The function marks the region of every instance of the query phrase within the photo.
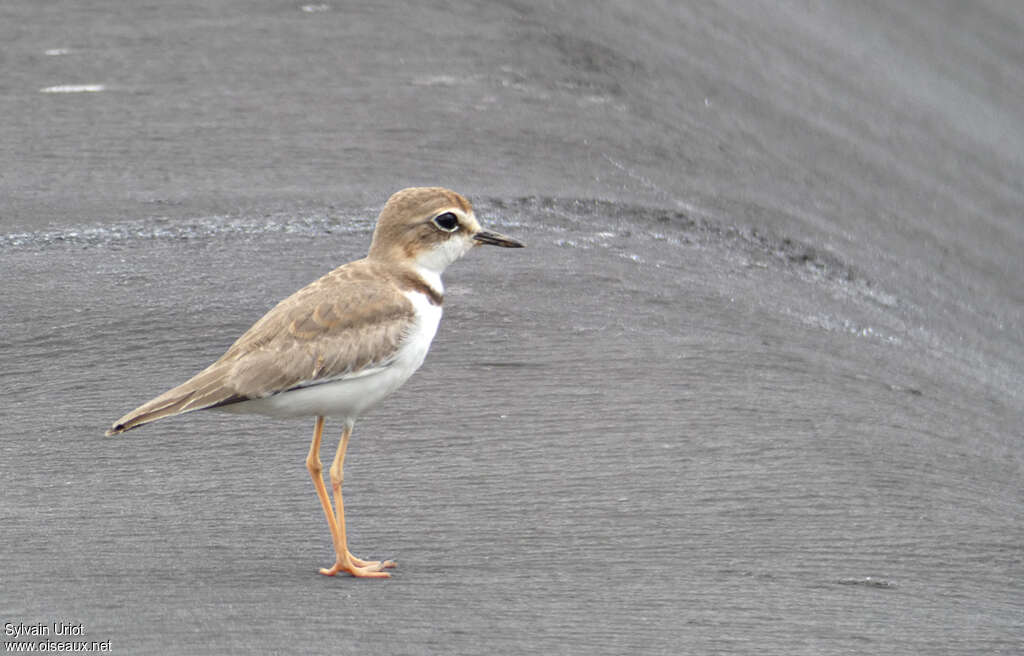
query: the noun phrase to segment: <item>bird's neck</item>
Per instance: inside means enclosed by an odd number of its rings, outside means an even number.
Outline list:
[[[441,305],[443,301],[444,287],[440,272],[428,266],[423,265],[414,259],[404,258],[384,258],[376,257],[371,254],[365,260],[382,275],[391,277],[400,288],[420,292],[427,296],[433,305]]]

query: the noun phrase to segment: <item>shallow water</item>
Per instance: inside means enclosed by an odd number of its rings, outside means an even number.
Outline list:
[[[253,5],[247,22],[231,2],[209,10],[182,4],[104,24],[100,10],[73,18],[113,33],[111,42],[74,36],[28,41],[57,19],[15,2],[22,32],[11,57],[26,87],[3,101],[13,106],[75,99],[55,113],[18,114],[2,143],[25,164],[4,178],[2,382],[0,608],[5,623],[82,622],[88,639],[111,640],[114,653],[1016,653],[1023,637],[1024,303],[1019,290],[1024,200],[1012,84],[995,90],[978,81],[1019,75],[1022,54],[1003,35],[1018,14],[981,5],[964,17],[975,33],[949,32],[938,13],[788,7],[762,14],[718,4],[695,10],[656,6],[628,15],[563,4],[482,10],[431,7],[394,24],[385,45],[407,58],[407,68],[373,62],[356,26],[398,20],[380,8],[360,13]],[[345,493],[353,552],[400,563],[390,582],[323,578],[315,570],[331,562],[330,538],[303,464],[313,423],[198,412],[110,439],[101,434],[116,417],[208,364],[275,302],[331,268],[365,253],[376,211],[393,187],[420,182],[447,183],[470,195],[484,224],[528,242],[525,250],[477,249],[446,273],[445,317],[425,365],[404,388],[357,424],[346,464]],[[399,42],[429,23],[440,37],[469,28],[492,39],[445,58]],[[31,131],[114,139],[116,121],[94,120],[119,103],[133,109],[123,150],[30,140]],[[88,51],[98,73],[120,70],[133,84],[42,74],[37,68]],[[329,100],[361,128],[348,154],[361,156],[362,174],[316,135],[338,129]],[[288,114],[260,141],[262,113],[239,113],[209,100],[222,94],[242,106],[264,101],[272,85],[289,93],[263,111]],[[389,101],[413,96],[437,105],[394,109],[417,131],[392,133],[374,121]],[[324,90],[312,52],[347,70],[355,97]],[[180,40],[181,24],[224,29],[222,41]],[[107,85],[89,94],[40,94],[40,89],[71,83]],[[436,146],[458,126],[471,142],[439,158]],[[249,56],[248,74],[229,82],[234,48]],[[167,50],[182,58],[129,64],[138,53]],[[162,114],[176,92],[194,115]],[[438,170],[414,173],[403,148]],[[456,112],[452,91],[477,102]],[[65,55],[17,55],[66,45]],[[344,30],[355,42],[326,40],[331,29]],[[340,159],[331,183],[319,164]],[[179,128],[172,146],[152,135]],[[485,171],[478,146],[498,155]],[[432,112],[465,119],[451,128]],[[963,119],[961,105],[991,120]]]

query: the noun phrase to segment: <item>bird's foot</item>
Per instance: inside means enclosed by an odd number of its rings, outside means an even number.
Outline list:
[[[368,561],[360,559],[350,554],[343,558],[338,558],[332,568],[322,568],[318,571],[325,576],[333,576],[340,572],[346,572],[355,577],[376,578],[389,578],[390,574],[381,570],[396,567],[394,561]]]
[[[375,569],[379,571],[386,568],[396,568],[396,563],[390,560],[378,561],[370,561],[361,559],[349,553],[348,555],[350,560],[358,567]]]

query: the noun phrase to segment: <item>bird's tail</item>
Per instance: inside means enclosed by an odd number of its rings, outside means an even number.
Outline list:
[[[223,370],[215,365],[203,371],[184,383],[154,398],[120,418],[106,432],[107,436],[115,435],[166,417],[207,409],[245,400],[224,386]]]

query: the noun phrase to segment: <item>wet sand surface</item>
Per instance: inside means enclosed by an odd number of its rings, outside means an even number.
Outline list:
[[[85,640],[110,641],[111,653],[518,654],[522,653],[1015,654],[1024,642],[1024,108],[1024,11],[1009,3],[853,7],[847,3],[652,3],[627,9],[608,2],[431,3],[414,8],[261,2],[53,5],[16,1],[0,7],[3,67],[0,133],[0,273],[4,278],[0,390],[0,621],[13,625],[82,624]],[[484,224],[526,241],[526,250],[478,249],[448,270],[444,319],[426,364],[402,389],[357,424],[346,461],[345,496],[352,551],[399,561],[388,582],[322,577],[315,570],[334,561],[330,538],[304,464],[313,422],[196,413],[108,439],[101,433],[121,414],[203,368],[278,300],[337,265],[365,254],[376,213],[391,191],[419,183],[448,185],[471,197]],[[328,421],[327,461],[341,427]]]

